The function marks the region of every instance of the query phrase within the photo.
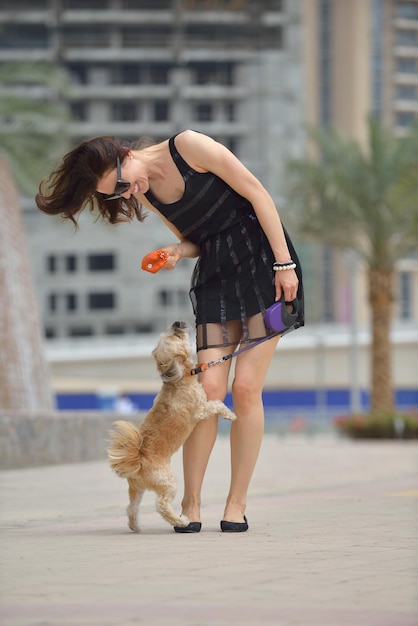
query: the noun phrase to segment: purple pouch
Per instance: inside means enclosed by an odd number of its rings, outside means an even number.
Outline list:
[[[294,325],[297,319],[298,313],[298,301],[296,300],[286,303],[284,300],[284,296],[282,295],[281,299],[273,304],[266,310],[264,320],[266,327],[275,332],[282,332],[288,329]],[[291,310],[287,310],[291,308]]]

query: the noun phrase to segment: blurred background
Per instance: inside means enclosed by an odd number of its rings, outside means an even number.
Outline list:
[[[108,134],[133,139],[146,135],[158,141],[189,127],[208,134],[231,149],[268,189],[298,248],[304,274],[306,301],[306,327],[282,339],[266,381],[265,398],[267,413],[291,421],[295,429],[306,428],[306,421],[329,419],[343,412],[365,410],[370,404],[371,368],[371,316],[366,265],[360,255],[350,249],[305,237],[293,218],[292,201],[287,190],[288,162],[306,157],[312,147],[309,129],[334,129],[359,146],[368,144],[370,114],[397,140],[408,136],[418,119],[418,1],[393,0],[0,0],[0,150],[3,154],[0,178],[2,305],[13,309],[2,326],[1,345],[4,374],[32,343],[33,352],[24,359],[22,378],[11,393],[3,391],[3,408],[17,407],[25,389],[38,377],[38,386],[47,385],[46,396],[26,405],[37,409],[48,406],[48,394],[52,393],[52,407],[61,410],[140,410],[148,408],[160,384],[150,355],[159,333],[178,318],[193,323],[188,291],[193,261],[183,260],[175,271],[151,275],[140,270],[142,256],[173,241],[171,233],[151,214],[145,222],[106,227],[91,213],[82,214],[77,234],[71,224],[42,214],[35,206],[36,181],[46,178],[61,154],[85,138]],[[407,245],[393,262],[393,302],[390,335],[393,395],[397,410],[418,408],[418,249]],[[22,220],[10,226],[20,207]],[[18,269],[27,250],[27,268]]]

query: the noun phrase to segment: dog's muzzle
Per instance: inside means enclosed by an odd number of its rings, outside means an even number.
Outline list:
[[[187,328],[187,324],[185,322],[181,321],[175,321],[172,325],[172,329],[175,335],[176,334],[180,331],[184,332]]]

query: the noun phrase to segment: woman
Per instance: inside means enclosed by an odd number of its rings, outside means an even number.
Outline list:
[[[240,343],[248,344],[270,334],[263,321],[264,311],[284,294],[286,302],[297,298],[303,303],[300,265],[291,242],[283,228],[272,198],[261,184],[228,149],[207,136],[188,129],[161,143],[128,146],[108,136],[83,142],[65,156],[61,165],[41,187],[36,199],[39,209],[50,214],[60,214],[76,223],[75,215],[87,205],[92,209],[96,205],[104,219],[111,223],[136,218],[143,220],[142,205],[157,214],[180,241],[165,247],[170,255],[164,269],[172,270],[181,258],[199,257],[193,274],[190,294],[195,314],[198,358],[199,363],[206,363],[232,353]],[[264,426],[262,395],[263,383],[278,340],[273,337],[237,355],[232,391],[236,420],[231,427],[231,481],[221,526],[223,532],[243,532],[249,528],[245,514],[247,493],[262,441]],[[187,528],[174,528],[178,532],[200,532],[200,495],[205,471],[217,434],[217,420],[201,422],[183,446],[184,493],[181,512],[191,521]],[[209,399],[224,399],[227,392],[231,359],[206,370],[199,376]],[[298,325],[303,325],[303,304],[300,308]]]

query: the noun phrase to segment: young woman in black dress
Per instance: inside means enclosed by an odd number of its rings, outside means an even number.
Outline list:
[[[39,209],[50,214],[59,214],[75,222],[75,215],[86,206],[97,206],[104,219],[111,223],[136,218],[143,220],[142,206],[146,207],[160,217],[180,242],[165,246],[169,256],[164,269],[173,270],[180,258],[198,258],[193,274],[190,294],[195,315],[198,363],[207,363],[229,354],[240,345],[248,345],[270,334],[264,323],[264,313],[283,293],[286,301],[300,300],[298,325],[303,325],[303,301],[301,268],[290,238],[283,227],[272,198],[256,177],[225,147],[204,134],[186,130],[161,143],[140,145],[129,145],[113,138],[103,137],[83,142],[66,155],[61,164],[41,186],[36,199]],[[231,483],[221,524],[223,532],[241,532],[249,529],[245,514],[248,489],[262,441],[264,426],[262,391],[265,377],[278,341],[277,336],[237,355],[232,385],[233,407],[238,419],[231,424]],[[183,447],[184,491],[182,510],[191,522],[186,529],[176,528],[176,532],[200,532],[200,493],[207,465],[217,434],[217,420],[200,422]],[[224,399],[227,392],[231,359],[202,372],[200,378],[209,399]]]

